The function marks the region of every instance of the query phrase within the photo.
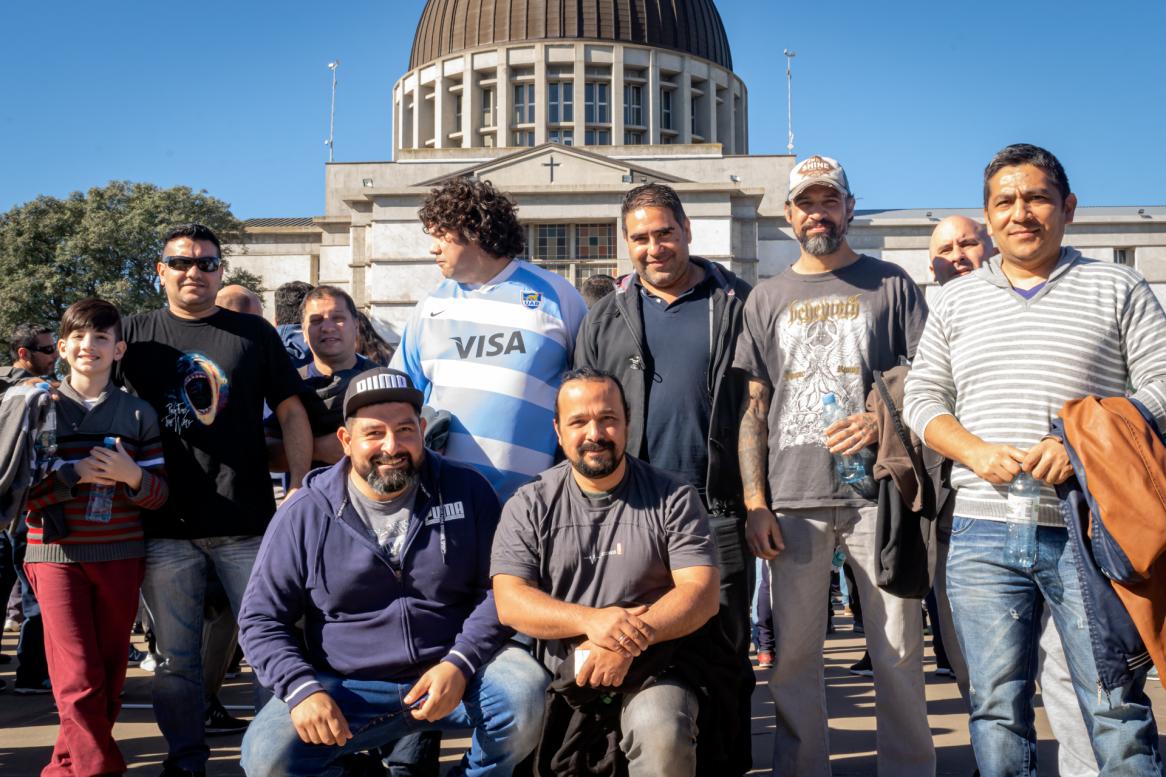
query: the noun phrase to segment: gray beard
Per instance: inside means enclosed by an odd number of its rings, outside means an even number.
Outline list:
[[[378,471],[376,465],[373,465],[368,474],[364,478],[368,484],[377,494],[384,496],[401,492],[411,485],[416,480],[417,471],[410,459],[408,468],[391,470],[389,474],[382,477]]]
[[[844,237],[831,231],[829,233],[801,238],[799,241],[806,252],[814,256],[823,256],[833,254],[841,247]]]

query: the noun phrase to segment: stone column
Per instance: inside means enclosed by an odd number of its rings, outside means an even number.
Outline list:
[[[436,66],[436,72],[434,84],[434,96],[433,105],[434,117],[433,121],[434,133],[434,149],[445,148],[446,125],[445,120],[446,101],[450,98],[446,93],[446,86],[448,82],[444,76],[444,65],[441,61]]]
[[[477,85],[477,75],[473,69],[472,54],[466,54],[464,58],[462,85],[462,120],[461,127],[463,148],[469,148],[477,145],[478,130],[481,125],[481,97],[480,90]]]
[[[585,118],[586,114],[585,95],[586,71],[585,53],[586,45],[582,43],[575,43],[574,48],[575,55],[573,69],[573,80],[572,84],[574,120],[573,132],[575,145],[583,146],[585,142],[586,122]]]
[[[612,145],[622,145],[624,140],[625,115],[624,110],[625,102],[623,45],[615,45],[613,49],[613,62],[611,72],[611,108],[612,112],[611,121]]]
[[[548,85],[546,67],[546,56],[545,47],[539,43],[535,48],[534,78],[535,100],[535,115],[534,119],[535,145],[540,145],[547,142],[548,94]]]
[[[662,104],[660,90],[660,78],[656,51],[653,47],[649,54],[648,81],[646,87],[647,92],[644,109],[648,111],[648,143],[658,145],[661,141],[660,133]]]
[[[692,87],[689,58],[683,57],[682,72],[679,75],[679,88],[674,94],[673,115],[675,122],[679,116],[679,142],[683,144],[689,144],[693,142],[692,135]]]
[[[511,146],[511,96],[512,86],[509,80],[509,68],[507,60],[507,52],[503,49],[498,52],[499,62],[497,67],[496,86],[496,115],[495,120],[496,128],[496,146],[501,147]]]

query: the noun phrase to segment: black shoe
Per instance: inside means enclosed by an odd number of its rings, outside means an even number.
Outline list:
[[[164,768],[159,777],[206,777],[206,770],[187,770],[166,764],[164,764]]]
[[[132,666],[136,666],[140,665],[141,661],[145,659],[148,654],[145,652],[138,649],[133,645],[131,643],[128,653],[128,665]]]
[[[245,731],[248,726],[248,722],[234,717],[230,714],[217,698],[212,700],[208,708],[205,719],[205,734],[209,736],[239,734]]]
[[[18,695],[44,695],[52,693],[51,683],[47,678],[39,683],[24,683],[17,681],[13,689],[14,693]]]
[[[3,692],[7,687],[7,682],[4,680],[0,679],[0,692]]]
[[[874,674],[869,653],[866,653],[860,661],[851,666],[848,671],[852,674],[867,677],[873,677]]]

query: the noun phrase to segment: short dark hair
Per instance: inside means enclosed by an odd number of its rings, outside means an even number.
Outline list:
[[[604,297],[611,293],[615,290],[615,281],[611,276],[603,274],[598,274],[588,277],[582,284],[580,291],[588,307],[590,307]]]
[[[526,248],[525,230],[517,219],[517,206],[510,197],[496,189],[490,181],[467,177],[459,177],[438,188],[433,188],[417,213],[428,235],[437,230],[454,232],[467,242],[475,242],[488,254],[499,259],[520,256]]]
[[[343,300],[350,314],[355,321],[358,317],[357,307],[349,294],[336,286],[328,285],[321,285],[309,290],[303,297],[300,308],[299,320],[302,320],[309,302],[318,299],[329,298]]]
[[[275,309],[275,319],[277,325],[293,324],[300,323],[301,319],[300,313],[304,297],[314,288],[308,283],[301,281],[292,281],[280,285],[274,293]]]
[[[630,408],[622,385],[616,376],[610,372],[586,366],[571,369],[563,374],[559,387],[556,392],[554,403],[554,419],[557,424],[559,420],[559,398],[566,384],[573,381],[611,381],[617,388],[625,415],[625,421],[630,418]]]
[[[676,191],[672,187],[659,183],[648,183],[635,188],[627,192],[624,197],[621,209],[620,220],[624,235],[627,236],[626,215],[630,212],[647,207],[666,208],[671,211],[677,223],[682,226],[687,219],[680,199]]]
[[[74,303],[67,308],[61,319],[59,337],[64,340],[74,331],[92,330],[97,331],[114,330],[115,340],[119,341],[123,339],[122,332],[121,316],[118,309],[113,303],[97,298],[87,298]]]
[[[17,325],[11,338],[11,355],[14,360],[20,359],[19,350],[24,349],[32,350],[36,345],[36,340],[43,334],[52,334],[53,330],[43,325],[28,323]]]
[[[998,151],[984,170],[983,190],[984,204],[987,208],[990,192],[989,182],[1002,168],[1027,164],[1042,170],[1053,179],[1063,202],[1071,192],[1070,185],[1065,170],[1055,155],[1043,148],[1030,144],[1023,143],[1010,145]]]
[[[221,258],[222,252],[221,242],[215,232],[208,227],[198,223],[189,223],[172,227],[163,237],[163,245],[179,238],[188,238],[194,241],[207,241],[212,243]]]

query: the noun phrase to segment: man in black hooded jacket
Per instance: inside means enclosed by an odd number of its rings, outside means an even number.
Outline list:
[[[737,458],[737,438],[740,413],[747,397],[743,374],[730,369],[749,285],[718,264],[689,254],[692,230],[676,191],[664,184],[651,183],[630,190],[622,202],[621,223],[634,271],[617,282],[616,291],[593,304],[578,333],[574,360],[576,367],[589,366],[615,375],[624,387],[630,408],[627,452],[664,470],[697,489],[710,515],[710,529],[716,541],[721,579],[720,627],[739,655],[741,665],[739,714],[748,722],[754,679],[748,657],[753,568],[744,543],[744,512]],[[742,772],[750,768],[748,724],[737,750],[742,753]]]

